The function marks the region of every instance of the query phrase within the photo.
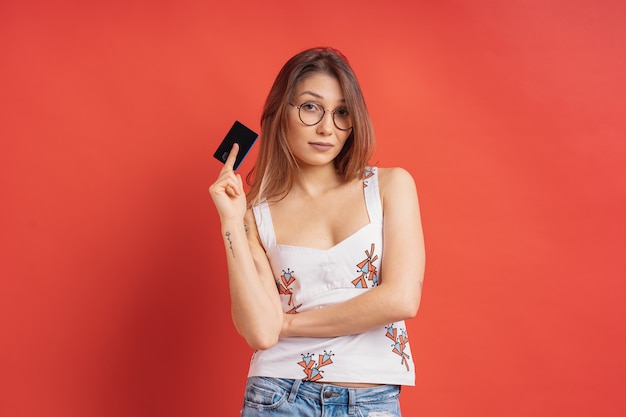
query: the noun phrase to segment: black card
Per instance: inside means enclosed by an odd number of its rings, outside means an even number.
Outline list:
[[[233,169],[236,170],[258,138],[258,134],[247,127],[238,121],[235,122],[219,146],[213,156],[224,164],[235,142],[239,145],[239,150]]]

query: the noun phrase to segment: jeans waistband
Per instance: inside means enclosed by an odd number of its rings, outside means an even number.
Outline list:
[[[384,385],[367,388],[355,388],[345,387],[329,384],[323,384],[295,379],[269,378],[274,382],[289,391],[289,401],[294,402],[296,395],[313,399],[325,404],[337,404],[353,406],[357,403],[366,403],[372,401],[380,401],[387,398],[395,398],[399,396],[401,387],[397,385]]]

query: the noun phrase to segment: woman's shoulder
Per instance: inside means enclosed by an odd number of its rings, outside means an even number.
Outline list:
[[[383,206],[390,204],[402,204],[408,199],[416,199],[417,195],[416,186],[412,175],[406,169],[399,167],[391,167],[387,168],[377,168],[378,176],[379,190]]]
[[[402,187],[409,186],[414,187],[415,185],[413,177],[407,170],[401,167],[377,167],[376,170],[378,174],[381,191],[385,188],[389,188]]]

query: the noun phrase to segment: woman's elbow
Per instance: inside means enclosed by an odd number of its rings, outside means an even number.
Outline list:
[[[283,315],[282,311],[276,314],[274,318],[270,316],[247,318],[236,314],[236,310],[232,309],[232,321],[237,332],[253,350],[265,350],[270,348],[276,344],[279,340],[283,322]]]
[[[396,312],[400,320],[411,319],[415,317],[419,309],[420,303],[420,297],[414,297],[408,296],[399,302],[395,303]]]
[[[247,343],[252,349],[257,350],[266,350],[272,347],[277,343],[279,339],[278,334],[269,334],[269,332],[264,333],[260,333],[251,335],[244,336]]]
[[[411,319],[415,317],[416,316],[419,309],[420,303],[419,298],[417,301],[407,306],[406,313],[406,319]]]
[[[249,325],[242,328],[237,328],[240,334],[251,348],[255,350],[265,350],[274,346],[279,340],[282,321],[280,322],[277,321],[271,324],[269,322],[263,323],[256,323],[256,325]]]

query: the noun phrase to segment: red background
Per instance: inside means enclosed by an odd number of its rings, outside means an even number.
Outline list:
[[[417,372],[417,386],[402,391],[405,416],[625,416],[626,342],[625,263],[626,218],[626,106],[626,8],[621,1],[548,0],[504,1],[381,1],[215,2],[190,1],[36,2],[9,0],[0,4],[0,247],[0,416],[234,416],[239,411],[250,350],[232,329],[218,218],[207,191],[221,166],[210,155],[236,118],[257,130],[263,101],[281,64],[300,49],[320,45],[334,45],[349,57],[361,81],[379,138],[375,161],[382,166],[403,166],[414,175],[421,200],[428,258],[422,308],[409,326]],[[251,157],[241,167],[243,174],[251,168]]]

